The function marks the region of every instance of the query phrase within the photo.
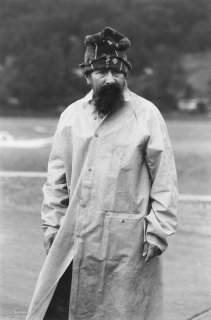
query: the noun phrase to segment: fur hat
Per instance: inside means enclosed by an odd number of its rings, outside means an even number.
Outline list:
[[[85,51],[84,63],[79,65],[82,69],[84,74],[88,73],[95,70],[102,69],[110,69],[127,74],[132,67],[126,56],[125,51],[131,44],[128,38],[121,34],[115,30],[109,27],[105,27],[102,31],[93,35],[89,35],[85,37],[86,53]]]

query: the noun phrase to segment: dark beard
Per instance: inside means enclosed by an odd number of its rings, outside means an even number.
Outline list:
[[[118,110],[123,106],[124,100],[123,96],[122,91],[117,85],[106,85],[101,88],[97,94],[96,96],[94,93],[93,97],[95,108],[95,110],[99,112],[101,114],[106,115],[111,112],[112,113],[116,112]]]

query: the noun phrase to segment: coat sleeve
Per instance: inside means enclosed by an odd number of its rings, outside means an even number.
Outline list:
[[[154,107],[151,112],[149,119],[149,138],[146,150],[146,160],[151,179],[150,202],[151,204],[149,213],[146,217],[146,240],[150,243],[157,245],[162,252],[168,247],[166,237],[176,232],[177,224],[177,204],[178,200],[177,177],[173,153],[170,141],[165,122],[158,109]]]
[[[48,165],[47,180],[43,187],[43,196],[44,198],[41,211],[42,227],[45,237],[53,233],[57,233],[62,221],[62,219],[66,212],[69,203],[68,190],[67,186],[63,155],[61,133],[60,127],[61,119],[60,120],[52,142],[52,147],[49,158]]]

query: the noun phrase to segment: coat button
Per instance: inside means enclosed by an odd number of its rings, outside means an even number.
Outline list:
[[[84,207],[87,205],[85,203],[82,199],[81,201],[81,206]]]

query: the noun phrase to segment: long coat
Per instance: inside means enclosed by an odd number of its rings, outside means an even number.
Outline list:
[[[62,114],[52,144],[52,149],[49,160],[47,181],[43,187],[44,199],[42,210],[43,229],[46,237],[56,231],[57,235],[43,266],[39,276],[32,301],[28,311],[27,320],[39,320],[43,319],[57,287],[60,279],[72,262],[72,273],[68,320],[150,320],[161,319],[162,295],[160,257],[156,257],[148,263],[143,262],[143,245],[145,241],[155,244],[163,251],[167,248],[166,236],[175,233],[177,222],[177,185],[175,163],[165,123],[158,109],[150,102],[138,96],[127,89],[124,94],[125,100],[124,107],[117,112],[107,116],[95,131],[94,121],[90,111],[91,92],[85,97],[69,106]]]

